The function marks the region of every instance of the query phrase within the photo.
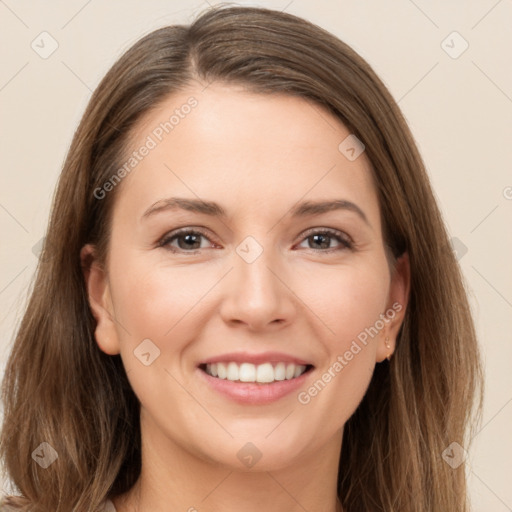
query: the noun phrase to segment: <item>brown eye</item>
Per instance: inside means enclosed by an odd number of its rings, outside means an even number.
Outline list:
[[[337,251],[345,249],[352,249],[353,245],[349,237],[340,231],[329,229],[324,229],[307,232],[304,241],[308,243],[308,249],[318,250],[321,252],[328,252]],[[337,247],[332,247],[331,244],[334,239],[336,241],[341,245]]]
[[[207,247],[201,245],[201,239],[210,240],[205,234],[200,231],[189,229],[183,229],[178,231],[172,232],[167,235],[159,242],[158,246],[166,248],[174,252],[194,252]]]

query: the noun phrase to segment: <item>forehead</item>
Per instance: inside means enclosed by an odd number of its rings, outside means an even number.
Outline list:
[[[370,164],[363,152],[357,159],[348,158],[344,149],[352,140],[350,131],[334,116],[320,106],[303,98],[281,94],[256,94],[236,86],[213,83],[205,89],[198,87],[170,95],[142,119],[132,133],[128,152],[123,163],[132,163],[119,191],[116,208],[141,214],[152,202],[172,196],[203,198],[221,203],[229,211],[263,216],[279,212],[269,207],[275,204],[290,208],[300,200],[345,199],[358,203],[375,224],[379,220],[378,202]]]

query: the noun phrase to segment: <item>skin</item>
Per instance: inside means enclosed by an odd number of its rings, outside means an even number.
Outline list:
[[[214,83],[174,94],[141,121],[132,134],[133,150],[140,147],[154,128],[193,95],[199,103],[118,185],[107,264],[104,270],[95,260],[85,275],[92,311],[97,321],[96,338],[99,348],[108,354],[120,354],[132,386],[141,403],[142,474],[134,488],[113,502],[118,512],[179,510],[184,511],[335,511],[338,464],[344,425],[364,396],[376,365],[392,351],[405,313],[409,288],[409,263],[406,255],[398,260],[395,272],[391,273],[384,248],[377,194],[365,154],[350,162],[337,148],[350,133],[344,125],[321,107],[288,95],[256,95],[239,87]],[[315,366],[301,392],[322,376],[365,328],[373,325],[395,302],[404,306],[307,405],[299,403],[296,391],[268,405],[241,405],[219,394],[198,378],[197,363],[208,357],[241,350],[252,352],[281,351],[308,360]],[[174,196],[215,201],[228,212],[225,219],[179,209],[141,217],[156,201]],[[291,218],[289,211],[298,201],[345,199],[358,205],[367,217],[368,224],[353,211],[337,210],[302,218]],[[203,228],[207,236],[196,239],[199,250],[188,249],[183,236],[160,248],[157,243],[167,234],[180,227]],[[305,232],[312,228],[332,228],[351,238],[356,248],[348,249],[334,237],[316,240]],[[247,236],[252,236],[264,250],[256,260],[248,264],[235,250]],[[149,339],[160,349],[160,356],[146,367],[133,353],[143,339]],[[247,442],[253,443],[263,456],[251,469],[242,465],[236,454]],[[94,247],[86,245],[81,257],[94,256]],[[388,336],[391,350],[384,344]]]

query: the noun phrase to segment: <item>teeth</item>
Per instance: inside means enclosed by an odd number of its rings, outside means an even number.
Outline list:
[[[278,381],[280,381],[285,380],[286,372],[286,367],[285,363],[279,363],[275,366],[274,371],[274,379]]]
[[[227,380],[234,381],[239,380],[239,368],[237,364],[233,362],[230,362],[227,367]]]
[[[225,364],[223,363],[217,363],[217,366],[218,378],[222,379],[226,379],[227,375],[227,369]]]
[[[256,380],[256,369],[255,365],[247,363],[243,363],[240,365],[239,376],[239,380],[243,382],[255,382]],[[235,364],[237,363],[233,363],[231,364]]]
[[[258,366],[256,372],[256,382],[265,383],[274,382],[274,371],[273,366],[269,363],[265,363]]]
[[[289,380],[293,378],[297,378],[305,372],[307,366],[281,362],[274,364],[269,362],[258,365],[247,363],[238,364],[234,362],[227,362],[223,363],[219,363],[206,364],[206,373],[214,377],[221,379],[226,379],[231,381],[269,383],[276,381]]]

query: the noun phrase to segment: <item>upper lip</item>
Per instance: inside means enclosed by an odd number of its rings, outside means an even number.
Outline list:
[[[275,363],[281,362],[286,363],[293,363],[297,365],[312,365],[312,363],[298,357],[291,355],[279,352],[247,353],[249,352],[233,352],[207,358],[199,363],[199,365],[216,363],[220,362],[251,363],[256,365],[268,362]]]

